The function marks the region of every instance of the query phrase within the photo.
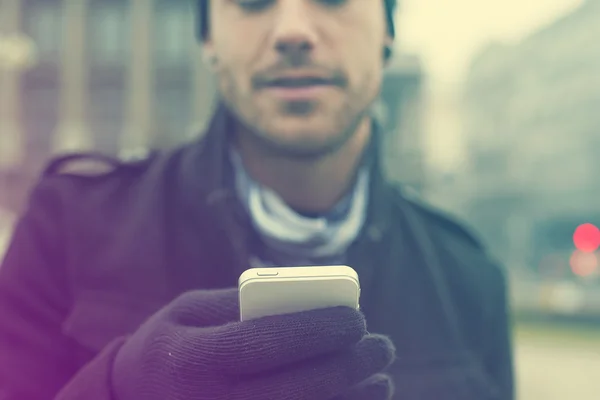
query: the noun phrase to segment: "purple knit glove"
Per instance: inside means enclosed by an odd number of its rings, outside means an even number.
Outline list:
[[[394,348],[390,340],[382,336],[367,334],[365,320],[359,312],[343,307],[311,311],[238,322],[239,311],[237,290],[189,291],[155,314],[123,345],[116,357],[112,375],[113,388],[117,400],[320,400],[365,398],[379,400],[387,397],[371,397],[372,389],[388,397],[389,381],[374,375],[386,368],[393,360]]]
[[[343,395],[336,397],[332,400],[390,400],[394,393],[394,388],[393,383],[390,377],[384,374],[376,374],[371,377],[360,384],[353,387]]]

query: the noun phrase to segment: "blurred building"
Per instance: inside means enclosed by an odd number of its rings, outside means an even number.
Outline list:
[[[569,274],[569,256],[573,248],[573,233],[578,224],[592,223],[600,227],[600,181],[597,174],[600,169],[600,47],[597,42],[600,35],[600,0],[588,0],[581,7],[514,46],[493,45],[484,50],[473,63],[465,90],[465,120],[469,146],[468,167],[465,176],[469,189],[462,207],[499,255],[508,263],[523,264],[535,269],[540,268],[548,255],[557,254]]]
[[[203,63],[200,48],[195,40],[192,2],[188,0],[1,0],[0,5],[0,66],[2,73],[0,92],[0,169],[4,184],[10,186],[10,193],[23,193],[17,184],[35,176],[50,155],[59,152],[93,149],[114,154],[125,154],[149,147],[174,145],[200,133],[212,110],[215,91],[214,81]],[[421,186],[423,171],[420,140],[420,91],[422,74],[418,59],[399,53],[387,77],[380,111],[386,125],[396,133],[386,137],[386,164],[394,179],[405,181],[417,188]]]

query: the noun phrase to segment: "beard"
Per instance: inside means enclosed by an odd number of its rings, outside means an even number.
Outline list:
[[[345,115],[341,121],[344,121],[340,128],[330,132],[323,132],[323,136],[327,139],[313,140],[292,140],[282,139],[278,132],[262,127],[260,121],[254,122],[257,119],[251,117],[247,118],[239,113],[230,103],[225,102],[228,108],[235,114],[237,123],[242,127],[238,131],[247,136],[245,139],[250,141],[261,149],[265,155],[308,161],[314,159],[319,159],[335,153],[345,146],[353,137],[359,125],[368,114],[368,110],[350,115]],[[284,107],[290,107],[287,103]],[[292,105],[291,107],[299,107],[296,105]],[[307,132],[313,135],[313,132]]]
[[[255,92],[245,93],[237,88],[233,74],[221,69],[220,76],[220,98],[223,103],[235,117],[238,127],[237,132],[260,149],[266,155],[303,161],[308,161],[323,158],[340,150],[353,138],[360,124],[370,113],[371,107],[379,92],[359,84],[360,89],[351,90],[346,88],[344,95],[345,99],[336,105],[324,104],[317,100],[283,101],[273,107],[262,106],[252,97]],[[289,135],[289,124],[284,123],[287,118],[295,126],[300,126]],[[304,126],[298,122],[304,120],[308,123]],[[375,92],[370,97],[364,94],[370,92]]]

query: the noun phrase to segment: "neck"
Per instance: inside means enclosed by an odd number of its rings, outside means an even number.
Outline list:
[[[247,139],[250,135],[237,135],[239,150],[246,169],[250,176],[254,179],[275,192],[292,208],[308,212],[322,212],[330,210],[350,190],[371,135],[371,123],[370,118],[365,118],[359,125],[354,135],[341,147],[334,152],[316,159],[294,159],[268,152],[254,141]]]

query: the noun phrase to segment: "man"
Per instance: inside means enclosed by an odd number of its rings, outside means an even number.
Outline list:
[[[20,220],[0,274],[0,400],[61,399],[133,400],[138,399],[271,399],[276,400],[387,399],[447,399],[513,399],[513,386],[505,281],[499,268],[491,262],[478,242],[454,222],[408,199],[384,180],[378,164],[378,128],[367,113],[380,88],[382,73],[393,38],[394,0],[199,0],[200,34],[206,55],[218,78],[220,101],[204,140],[133,163],[125,163],[89,154],[54,160],[33,192],[29,208]],[[239,322],[235,286],[240,272],[255,265],[309,265],[347,264],[356,269],[362,282],[361,313],[343,307]]]

